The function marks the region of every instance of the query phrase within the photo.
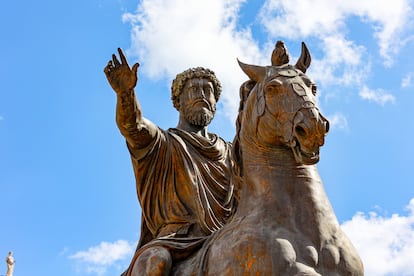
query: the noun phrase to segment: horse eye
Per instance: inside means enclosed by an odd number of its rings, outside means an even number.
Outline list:
[[[276,85],[268,85],[266,88],[266,92],[271,96],[273,95],[276,90],[277,90]]]
[[[281,81],[277,79],[274,79],[272,80],[267,84],[265,88],[266,92],[270,93],[274,93],[277,89],[283,85],[282,81]]]
[[[311,86],[312,93],[315,97],[317,93],[317,86],[314,84],[311,85]]]

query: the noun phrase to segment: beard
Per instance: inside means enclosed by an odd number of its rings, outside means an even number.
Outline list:
[[[210,107],[210,105],[208,109],[204,107],[186,106],[183,110],[183,114],[185,119],[192,125],[204,127],[210,124],[210,123],[214,117],[215,111],[215,105],[214,107]]]

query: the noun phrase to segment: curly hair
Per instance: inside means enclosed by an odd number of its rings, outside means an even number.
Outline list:
[[[173,80],[171,88],[172,94],[171,98],[174,106],[178,111],[180,106],[179,97],[185,84],[187,80],[195,78],[205,78],[212,82],[214,90],[215,99],[218,101],[222,90],[222,87],[220,82],[217,78],[212,70],[206,68],[201,67],[191,68],[177,75],[175,79]]]

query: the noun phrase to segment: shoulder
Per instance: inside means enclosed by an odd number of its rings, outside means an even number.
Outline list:
[[[218,135],[214,133],[209,133],[209,135],[211,139],[211,141],[215,141],[217,143],[223,144],[225,146],[231,148],[232,146],[232,142],[227,141],[223,138]]]
[[[169,134],[168,130],[164,130],[160,128],[157,126],[155,130],[154,136],[152,140],[147,146],[139,148],[136,148],[132,147],[127,141],[127,146],[129,151],[132,158],[136,160],[141,160],[145,159],[151,155],[154,154],[158,154],[159,149],[169,144],[168,140],[170,140],[169,138],[170,134]]]

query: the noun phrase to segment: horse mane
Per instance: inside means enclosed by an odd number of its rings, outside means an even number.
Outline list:
[[[234,171],[237,185],[242,181],[243,171],[242,152],[242,148],[240,142],[240,133],[242,122],[244,112],[245,104],[249,95],[253,88],[256,84],[256,82],[252,80],[248,80],[241,85],[239,93],[240,95],[240,100],[237,119],[236,120],[236,133],[232,145],[232,150],[234,161]],[[239,188],[241,187],[236,187]]]

